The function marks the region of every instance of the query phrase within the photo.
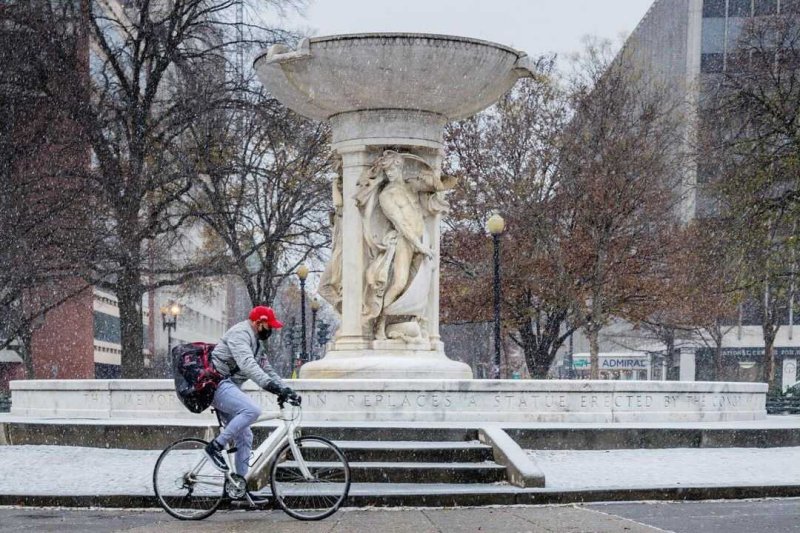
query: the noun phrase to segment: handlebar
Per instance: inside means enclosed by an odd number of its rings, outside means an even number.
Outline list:
[[[280,409],[283,409],[285,404],[288,402],[291,406],[300,407],[302,403],[302,397],[298,395],[288,396],[280,394],[277,398],[277,402]]]

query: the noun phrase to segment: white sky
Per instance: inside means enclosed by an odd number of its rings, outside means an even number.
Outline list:
[[[582,36],[591,35],[618,41],[634,29],[654,0],[309,0],[304,17],[292,16],[287,22],[292,26],[308,30],[315,35],[326,35],[344,33],[399,31],[449,34],[485,39],[514,47],[534,56],[553,51],[564,57],[580,50]]]

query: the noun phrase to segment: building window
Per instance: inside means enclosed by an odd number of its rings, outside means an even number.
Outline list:
[[[99,363],[95,363],[95,379],[120,379],[122,376],[121,369],[120,365],[105,364]]]
[[[720,53],[724,52],[725,33],[725,18],[707,18],[702,21],[702,37],[701,52],[705,54],[710,53]]]
[[[729,52],[740,46],[739,40],[744,28],[746,20],[740,18],[729,18],[728,21],[727,49]]]
[[[777,0],[755,0],[754,7],[754,15],[757,16],[774,15],[777,11]]]
[[[724,62],[723,58],[723,54],[719,53],[701,54],[701,72],[706,73],[718,73],[723,71]]]
[[[780,13],[791,13],[800,14],[800,0],[781,0],[780,7]]]
[[[725,8],[726,0],[704,0],[703,5],[703,17],[726,17]]]
[[[729,0],[729,6],[728,17],[747,17],[751,16],[751,0]]]
[[[96,311],[94,313],[94,339],[101,341],[118,344],[121,342],[120,319],[117,317]]]

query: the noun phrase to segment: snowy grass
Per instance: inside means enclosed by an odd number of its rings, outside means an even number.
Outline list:
[[[621,450],[599,451],[558,451],[528,450],[531,456],[545,473],[547,482],[546,490],[577,490],[635,488],[783,485],[800,485],[800,447],[780,448],[728,448]],[[152,495],[152,471],[160,451],[87,448],[59,446],[0,446],[0,495]],[[446,486],[438,484],[437,490],[446,490]]]
[[[698,448],[604,450],[596,451],[527,450],[529,455],[545,473],[547,489],[573,490],[592,489],[741,486],[780,485],[800,485],[800,447],[778,448]]]
[[[87,448],[60,446],[38,446],[0,446],[0,494],[16,495],[153,495],[152,472],[160,451]]]

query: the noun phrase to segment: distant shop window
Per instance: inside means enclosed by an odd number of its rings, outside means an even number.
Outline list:
[[[121,343],[120,321],[119,317],[112,316],[102,312],[94,311],[94,338],[97,340],[117,344]]]
[[[723,54],[719,53],[713,53],[709,54],[701,54],[701,72],[706,73],[718,73],[723,71],[724,63]]]
[[[729,4],[728,17],[747,17],[751,16],[751,0],[729,0]]]
[[[777,11],[777,4],[778,0],[755,0],[754,7],[754,15],[757,16],[774,15]]]
[[[780,4],[780,13],[789,13],[800,14],[800,0],[782,0]]]
[[[701,53],[722,53],[724,50],[725,34],[725,18],[705,18],[702,23],[702,36]]]
[[[726,0],[704,0],[703,5],[703,17],[725,17],[725,8]]]
[[[727,47],[728,51],[734,50],[742,44],[739,41],[744,29],[746,21],[741,18],[729,18],[727,21]]]
[[[104,364],[100,363],[95,363],[95,379],[120,379],[122,376],[122,369],[121,365]]]

